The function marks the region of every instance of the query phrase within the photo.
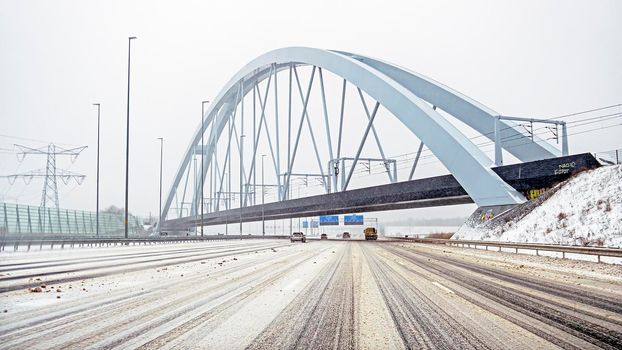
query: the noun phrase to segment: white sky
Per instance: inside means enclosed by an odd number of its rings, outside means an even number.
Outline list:
[[[101,206],[123,205],[124,181],[127,36],[136,35],[132,50],[130,210],[140,215],[157,212],[159,150],[157,137],[165,137],[164,192],[168,189],[188,141],[200,118],[201,100],[214,98],[232,75],[246,63],[266,51],[285,46],[302,46],[346,50],[384,59],[433,78],[508,116],[550,117],[622,102],[622,2],[613,0],[558,1],[198,1],[0,1],[0,176],[44,167],[44,158],[29,156],[19,164],[13,152],[13,143],[39,147],[51,141],[65,145],[89,145],[74,164],[59,158],[58,166],[88,175],[82,186],[60,185],[60,201],[63,208],[95,210],[96,110],[92,102],[102,103]],[[602,151],[622,147],[619,126],[571,138],[571,152]],[[35,180],[29,186],[0,179],[0,200],[39,205],[42,182]],[[412,211],[412,216],[467,215],[472,206],[457,208]],[[389,154],[413,152],[414,145]]]

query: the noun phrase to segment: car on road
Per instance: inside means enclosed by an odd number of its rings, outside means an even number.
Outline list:
[[[323,233],[320,238],[322,240],[326,240],[328,239],[327,234]]]
[[[350,233],[348,232],[343,232],[342,237],[342,239],[350,239],[351,237]]]
[[[303,243],[306,243],[306,236],[301,232],[293,232],[291,236],[290,237],[291,242],[294,242],[299,241]]]

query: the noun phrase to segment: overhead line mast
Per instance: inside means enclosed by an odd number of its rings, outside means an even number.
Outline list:
[[[28,172],[3,176],[9,180],[13,184],[17,178],[23,178],[28,184],[34,177],[42,177],[45,179],[41,198],[41,207],[46,208],[52,206],[59,209],[59,204],[57,180],[59,177],[63,183],[67,184],[73,179],[80,185],[86,176],[84,175],[75,173],[62,169],[57,169],[56,164],[56,156],[71,156],[72,163],[87,146],[76,147],[67,149],[51,143],[47,147],[35,148],[15,144],[17,157],[20,162],[28,155],[45,155],[47,159],[45,169],[32,170]]]

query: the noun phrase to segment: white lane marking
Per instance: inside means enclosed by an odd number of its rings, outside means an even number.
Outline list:
[[[433,282],[431,282],[439,288],[443,290],[448,293],[453,294],[455,294],[452,290],[435,281]]]

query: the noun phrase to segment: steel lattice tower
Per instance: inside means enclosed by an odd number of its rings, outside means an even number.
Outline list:
[[[56,164],[56,155],[70,156],[73,163],[78,156],[87,146],[78,147],[67,149],[51,143],[47,147],[43,147],[37,149],[25,146],[15,144],[14,146],[18,149],[16,153],[19,161],[21,162],[27,154],[44,155],[47,157],[45,170],[43,169],[33,170],[26,173],[8,175],[3,177],[8,178],[10,182],[14,182],[18,178],[24,178],[27,184],[35,177],[44,177],[44,183],[41,198],[41,208],[52,207],[59,208],[58,183],[58,177],[66,184],[73,179],[79,184],[81,184],[86,175],[77,174],[63,169],[57,169]]]
[[[48,201],[52,203],[56,208],[59,208],[58,190],[57,186],[56,175],[56,157],[55,148],[56,148],[54,144],[50,144],[48,147],[46,167],[45,178],[42,194],[41,201],[41,207],[48,207]]]

